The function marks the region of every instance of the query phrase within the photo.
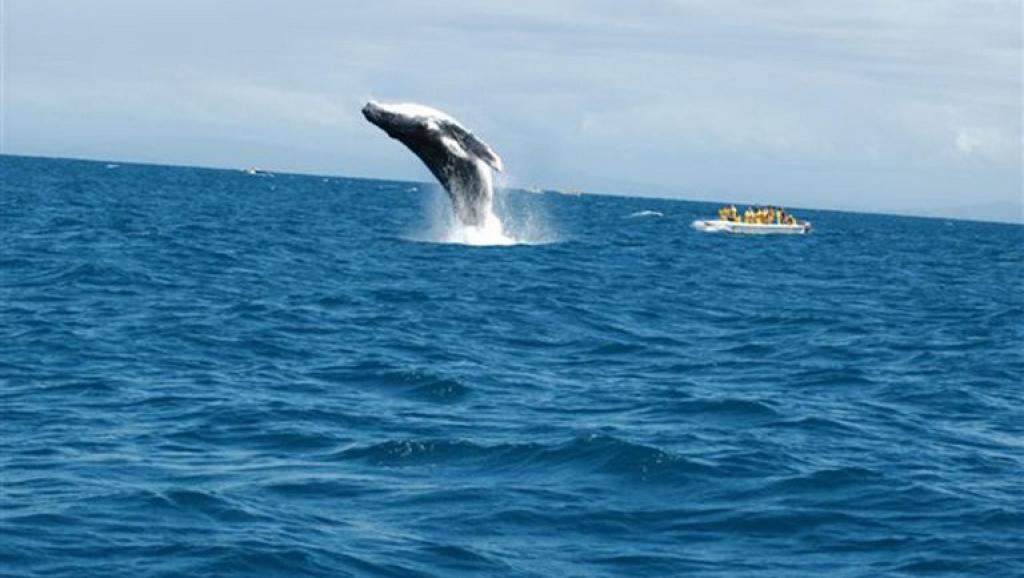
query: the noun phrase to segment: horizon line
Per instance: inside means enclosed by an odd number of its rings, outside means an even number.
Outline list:
[[[257,168],[274,174],[328,178],[342,178],[354,180],[382,180],[401,183],[433,185],[438,183],[432,181],[420,181],[382,177],[370,177],[304,172],[296,172],[289,170],[272,170],[261,167],[230,167],[214,165],[192,165],[163,162],[86,157],[72,157],[0,152],[0,157],[13,157],[30,159],[55,160],[177,168],[190,168],[221,171],[244,171],[248,168]],[[979,223],[1024,226],[1024,205],[1021,213],[1016,215],[1017,220],[1003,220],[959,217],[931,214],[891,212],[879,210],[868,210],[848,208],[834,208],[790,206],[794,209],[801,210],[927,219],[948,220]],[[636,194],[581,190],[584,195],[631,199],[646,199],[698,203],[721,204],[738,204],[727,200],[711,200],[700,198],[668,197],[656,195]],[[538,187],[543,192],[551,192],[559,195],[561,190],[575,190],[556,188]],[[526,191],[524,187],[506,187],[507,190]],[[752,203],[742,202],[737,205],[758,206]]]

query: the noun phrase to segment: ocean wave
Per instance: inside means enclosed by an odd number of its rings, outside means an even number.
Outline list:
[[[363,388],[421,401],[451,403],[458,402],[470,395],[473,388],[454,378],[436,374],[428,370],[416,368],[407,368],[377,361],[367,361],[343,366],[332,366],[315,369],[309,373],[311,377],[331,383],[349,385],[357,385]]]
[[[688,476],[715,474],[714,466],[687,459],[679,455],[646,445],[627,442],[610,436],[589,435],[556,445],[538,443],[485,445],[463,440],[397,440],[346,449],[332,458],[338,460],[359,460],[375,466],[398,467],[469,467],[486,470],[491,468],[514,472],[519,475],[547,472],[551,468],[565,469],[580,473],[605,474],[647,481],[678,479],[684,479]]]
[[[724,420],[726,424],[735,420],[769,420],[781,418],[783,416],[769,404],[761,401],[731,398],[721,399],[697,399],[658,403],[649,407],[647,412],[656,415],[666,415],[690,418],[699,417],[716,422]]]

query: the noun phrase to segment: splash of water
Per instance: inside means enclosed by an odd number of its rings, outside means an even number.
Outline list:
[[[477,226],[467,226],[454,219],[451,225],[446,232],[446,237],[443,242],[479,246],[498,246],[519,244],[520,241],[506,234],[502,221],[492,210],[488,210],[485,214],[483,225]]]
[[[542,220],[534,207],[522,207],[517,211],[513,211],[503,203],[501,193],[495,190],[490,169],[480,162],[482,180],[487,193],[480,196],[478,209],[483,216],[483,222],[479,225],[467,225],[453,215],[449,198],[437,188],[430,197],[427,213],[429,224],[424,234],[415,235],[414,239],[429,242],[484,246],[532,245],[552,243],[556,240],[541,224]]]
[[[440,187],[433,187],[425,199],[426,229],[411,235],[411,239],[421,242],[483,246],[539,245],[557,242],[557,237],[551,233],[541,210],[533,203],[506,203],[504,196],[511,193],[498,190],[484,209],[484,220],[480,226],[465,225],[454,216],[448,197]]]
[[[646,210],[635,212],[630,214],[627,218],[657,217],[664,217],[664,213],[658,211]]]
[[[479,195],[475,200],[477,210],[483,217],[483,222],[478,225],[468,225],[457,219],[450,219],[445,242],[480,246],[517,244],[515,240],[505,234],[504,227],[501,218],[494,212],[494,197],[493,174],[489,166],[480,160],[476,160],[476,165],[480,180],[480,184],[484,189],[483,194]]]

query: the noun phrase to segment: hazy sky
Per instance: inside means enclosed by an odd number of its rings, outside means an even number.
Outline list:
[[[1022,221],[1022,4],[1020,0],[708,1],[420,1],[0,0],[3,13],[3,153],[232,167],[259,166],[274,170],[432,181],[417,159],[360,117],[360,106],[368,99],[421,102],[450,112],[503,156],[509,186],[570,187],[599,192],[894,212],[939,213]]]

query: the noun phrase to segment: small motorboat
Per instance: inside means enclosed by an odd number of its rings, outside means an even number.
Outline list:
[[[694,228],[706,232],[720,232],[738,234],[760,235],[773,234],[807,234],[811,229],[811,223],[796,218],[781,207],[748,207],[742,216],[733,204],[719,209],[717,219],[709,220],[698,220],[693,222]]]
[[[749,223],[715,219],[716,220],[698,220],[693,222],[693,228],[705,232],[717,232],[737,234],[765,235],[770,234],[805,234],[811,231],[811,222],[799,220],[792,224],[775,224]]]

